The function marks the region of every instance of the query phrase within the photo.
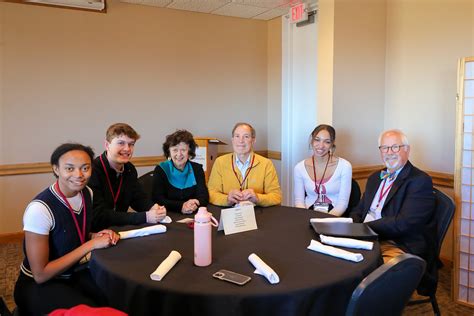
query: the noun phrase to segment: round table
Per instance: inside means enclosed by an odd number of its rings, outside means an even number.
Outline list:
[[[363,278],[381,264],[380,249],[376,241],[372,251],[346,249],[363,254],[364,260],[357,263],[321,254],[307,249],[311,239],[317,239],[317,235],[309,224],[309,218],[330,216],[314,211],[281,206],[265,208],[255,208],[258,229],[226,236],[222,231],[213,230],[213,263],[207,267],[198,267],[193,265],[193,232],[187,225],[175,222],[186,216],[171,212],[174,222],[167,225],[167,233],[119,241],[115,247],[93,251],[90,266],[93,277],[109,299],[111,306],[134,315],[322,315],[343,315],[353,290]],[[180,251],[182,258],[161,282],[151,280],[150,275],[172,250]],[[280,276],[280,283],[272,285],[262,276],[253,273],[254,268],[247,258],[254,252]],[[212,274],[221,269],[225,269],[251,276],[252,280],[243,286],[239,286],[213,278]],[[220,212],[217,207],[209,207],[218,219]],[[128,225],[120,230],[137,228]]]

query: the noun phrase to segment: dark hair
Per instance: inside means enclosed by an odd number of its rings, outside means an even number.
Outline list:
[[[237,128],[241,126],[246,126],[250,128],[251,132],[252,139],[256,137],[256,132],[252,125],[251,125],[248,123],[243,122],[239,122],[235,124],[232,130],[232,138],[234,135],[234,133]]]
[[[329,133],[330,137],[330,140],[332,144],[332,150],[335,150],[336,147],[335,142],[336,138],[336,134],[335,130],[332,126],[324,124],[320,124],[311,132],[310,137],[310,147],[314,139],[320,131],[325,130]]]
[[[91,164],[94,158],[94,152],[92,148],[78,143],[64,143],[56,148],[53,152],[50,158],[51,167],[52,166],[58,166],[59,164],[59,160],[62,156],[68,152],[76,150],[82,151],[86,153],[90,158],[91,162]],[[58,176],[53,172],[56,177]]]
[[[139,140],[140,136],[131,126],[125,123],[115,123],[108,128],[106,132],[106,141],[111,142],[113,138],[123,135],[124,135],[134,140]]]
[[[182,142],[183,142],[189,146],[188,154],[191,159],[195,158],[196,154],[195,153],[197,146],[196,142],[194,140],[193,135],[189,131],[185,130],[178,130],[171,134],[166,136],[166,139],[162,146],[165,157],[168,158],[170,157],[170,152],[169,148],[177,145]]]

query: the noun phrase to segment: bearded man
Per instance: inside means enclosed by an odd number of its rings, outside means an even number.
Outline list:
[[[410,253],[421,257],[427,261],[427,272],[421,284],[426,284],[429,290],[422,290],[420,294],[428,293],[436,282],[436,268],[437,260],[434,212],[435,202],[431,177],[411,164],[409,160],[410,146],[406,136],[401,130],[388,130],[381,133],[379,140],[379,148],[382,160],[386,168],[371,175],[368,179],[366,189],[360,202],[351,212],[351,217],[357,222],[364,222],[379,235],[381,251],[384,262],[388,262],[392,258],[404,253]]]

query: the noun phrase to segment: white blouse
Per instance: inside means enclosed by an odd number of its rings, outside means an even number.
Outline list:
[[[351,189],[352,177],[352,166],[348,161],[338,156],[338,160],[336,168],[332,176],[323,180],[322,186],[324,186],[326,192],[326,196],[331,202],[334,208],[328,213],[333,215],[340,216],[344,213],[348,206]],[[301,208],[308,208],[314,204],[318,195],[315,191],[315,183],[311,178],[306,169],[303,160],[296,165],[294,169],[294,192],[295,206]]]

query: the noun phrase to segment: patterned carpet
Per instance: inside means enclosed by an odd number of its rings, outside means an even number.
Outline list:
[[[20,263],[23,257],[22,248],[20,243],[9,243],[5,244],[0,244],[0,297],[3,297],[10,310],[14,310],[15,304],[13,298],[13,290],[17,277]],[[440,281],[438,285],[437,299],[439,304],[442,315],[457,316],[474,315],[474,308],[470,308],[453,302],[450,297],[451,285],[451,270],[447,268],[440,269]],[[431,303],[418,305],[407,306],[403,314],[404,316],[421,315],[433,315]]]
[[[0,244],[0,297],[2,297],[11,311],[15,306],[13,298],[13,292],[15,283],[18,276],[19,266],[23,257],[22,247],[20,243],[9,243],[5,244]]]

